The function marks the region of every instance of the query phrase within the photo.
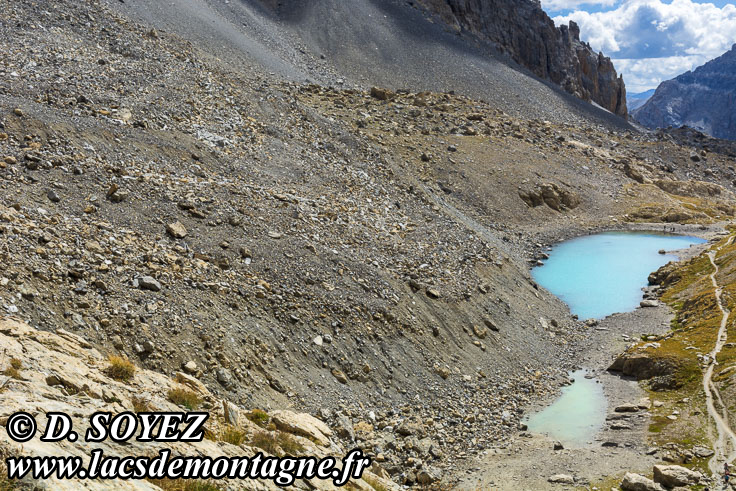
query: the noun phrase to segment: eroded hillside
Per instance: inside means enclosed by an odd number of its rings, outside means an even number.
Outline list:
[[[0,307],[41,330],[66,329],[107,353],[126,356],[138,366],[168,374],[184,369],[217,396],[248,407],[305,409],[342,428],[338,435],[376,458],[397,483],[415,484],[425,464],[444,470],[492,445],[505,446],[529,403],[556,388],[587,330],[560,301],[534,284],[527,270],[551,241],[580,232],[637,221],[711,223],[734,215],[733,169],[724,155],[682,147],[663,136],[635,134],[595,123],[584,126],[509,115],[491,103],[449,93],[333,88],[285,81],[269,72],[246,69],[172,34],[135,21],[102,2],[55,2],[54,11],[24,0],[0,11],[0,113]]]

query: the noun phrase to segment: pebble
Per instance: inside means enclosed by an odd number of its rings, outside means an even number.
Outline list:
[[[134,286],[144,290],[150,290],[148,291],[158,292],[162,290],[161,284],[154,278],[150,276],[142,276],[134,279]]]
[[[173,238],[180,239],[184,238],[187,234],[187,230],[181,222],[177,221],[167,225],[166,229],[168,234]]]
[[[60,201],[61,200],[57,193],[53,190],[49,190],[48,192],[47,190],[47,196],[50,201],[56,203]]]

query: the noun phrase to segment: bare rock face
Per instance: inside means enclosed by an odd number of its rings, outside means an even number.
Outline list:
[[[669,180],[656,180],[654,184],[661,189],[666,192],[673,195],[689,197],[715,197],[730,194],[720,185],[715,183],[693,180],[689,181]]]
[[[509,55],[514,61],[527,68],[540,78],[549,80],[561,86],[568,92],[588,101],[592,101],[615,114],[627,119],[626,93],[624,81],[617,73],[610,58],[594,52],[588,44],[580,41],[579,28],[574,22],[558,28],[535,0],[419,0],[424,6],[441,17],[445,22],[459,30],[466,30],[495,45],[500,51]]]
[[[614,372],[619,372],[627,376],[633,377],[637,380],[649,380],[649,387],[654,391],[674,389],[678,387],[682,384],[676,376],[676,372],[678,368],[678,364],[675,359],[666,357],[655,357],[646,352],[635,348],[624,353],[618,357],[607,370]]]
[[[547,183],[536,186],[534,189],[523,189],[519,191],[519,196],[528,206],[533,207],[541,206],[543,204],[556,211],[570,210],[576,208],[580,203],[580,199],[578,195],[572,191],[563,188],[553,183]]]
[[[689,71],[673,79],[662,83],[648,102],[632,113],[634,118],[644,125],[653,128],[679,127],[685,125],[715,137],[736,140],[736,120],[732,117],[736,110],[736,43],[730,51],[698,68],[693,71]]]
[[[681,466],[675,465],[671,465],[667,466],[663,465],[654,465],[654,481],[668,488],[673,488],[679,486],[688,486],[698,484],[703,476],[700,472],[696,472]]]
[[[260,452],[268,455],[269,451],[259,447],[255,436],[267,436],[281,442],[287,439],[302,448],[299,454],[321,457],[331,455],[341,458],[346,451],[332,436],[332,430],[311,415],[286,410],[276,411],[267,416],[279,429],[262,428],[239,414],[244,411],[228,401],[219,400],[197,379],[180,372],[175,379],[153,371],[136,369],[125,382],[111,376],[111,361],[80,336],[60,329],[54,333],[38,330],[18,320],[0,318],[0,388],[0,454],[4,457],[20,455],[33,457],[51,455],[80,457],[88,466],[90,449],[101,449],[107,457],[155,455],[166,448],[176,455],[223,457],[251,457]],[[204,427],[213,437],[197,442],[142,442],[133,437],[124,445],[108,440],[92,445],[82,440],[54,442],[39,441],[47,420],[43,414],[54,411],[66,413],[72,417],[74,431],[83,436],[89,427],[89,416],[98,411],[109,411],[115,414],[131,411],[175,412],[184,410],[172,401],[172,390],[186,391],[199,399],[200,409],[211,413]],[[162,488],[146,480],[59,480],[55,476],[40,482],[28,476],[18,483],[18,489],[157,491]],[[30,411],[35,417],[40,428],[37,436],[21,445],[10,440],[4,422],[17,411]],[[273,490],[282,489],[271,481],[232,480],[218,483],[218,487],[241,490]],[[335,489],[331,481],[309,480],[294,483],[296,489]],[[393,482],[367,471],[364,475],[385,489],[399,489]],[[235,428],[243,434],[243,441],[239,444],[221,436],[226,428]],[[350,482],[355,489],[368,491],[374,488],[365,481],[356,479]],[[386,472],[374,467],[375,472]]]

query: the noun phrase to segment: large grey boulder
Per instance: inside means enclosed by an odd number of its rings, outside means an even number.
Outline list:
[[[626,473],[621,484],[621,489],[624,491],[663,491],[663,489],[660,485],[645,477],[634,473]]]
[[[666,487],[671,488],[679,486],[687,486],[697,484],[699,483],[703,476],[700,472],[693,471],[684,467],[676,465],[671,465],[667,466],[661,465],[654,465],[654,481]]]

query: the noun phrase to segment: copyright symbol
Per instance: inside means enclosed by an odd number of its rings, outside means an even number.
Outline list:
[[[30,440],[35,434],[37,430],[36,420],[29,414],[25,412],[17,412],[9,417],[6,424],[6,430],[10,438],[17,442],[25,442]]]

